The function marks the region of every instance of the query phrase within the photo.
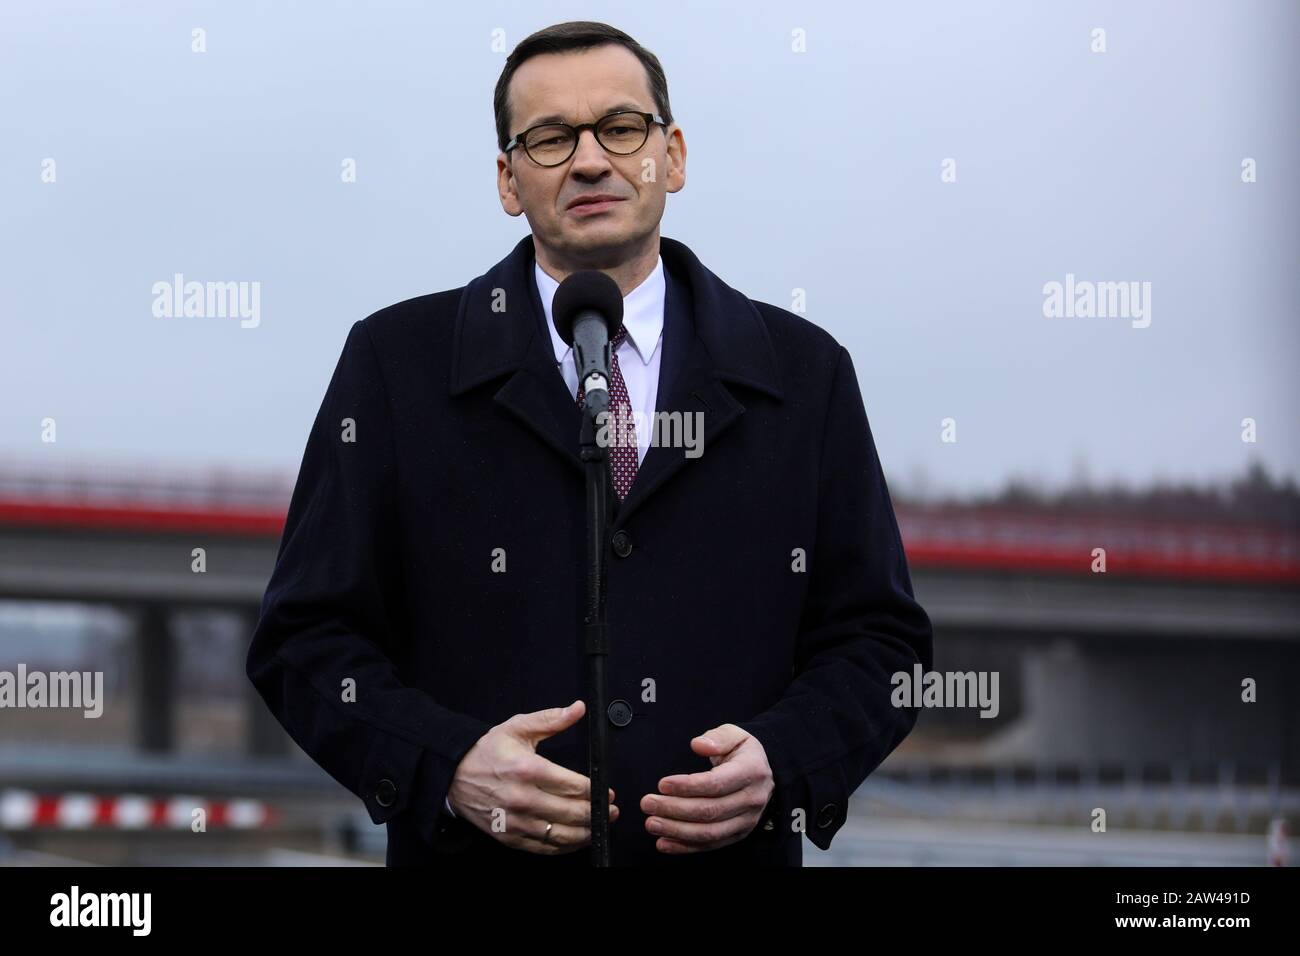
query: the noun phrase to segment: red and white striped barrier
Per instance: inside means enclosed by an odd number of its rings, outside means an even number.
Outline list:
[[[203,809],[205,827],[209,829],[256,829],[268,827],[274,822],[275,813],[272,807],[260,801],[243,799],[213,800],[195,796],[152,797],[137,795],[99,795],[84,793],[41,794],[19,790],[0,790],[0,830],[56,829],[61,830],[191,830],[196,809]]]

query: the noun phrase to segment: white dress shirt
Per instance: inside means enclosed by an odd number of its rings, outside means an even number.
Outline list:
[[[661,258],[657,258],[655,267],[645,280],[624,297],[624,325],[628,334],[616,353],[633,412],[639,422],[647,426],[637,428],[638,463],[642,462],[648,449],[652,430],[650,423],[657,406],[657,392],[660,366],[666,282]],[[534,262],[535,276],[557,364],[575,401],[578,390],[577,370],[572,348],[564,343],[554,325],[552,317],[552,300],[559,283]]]
[[[633,412],[647,427],[637,427],[638,462],[643,462],[651,437],[649,424],[657,407],[657,393],[660,367],[666,283],[661,256],[651,273],[624,298],[624,325],[628,334],[616,353]],[[552,321],[552,301],[559,284],[534,261],[536,281],[557,365],[576,403],[578,388],[578,377],[572,347],[564,343]],[[446,809],[453,816],[458,816],[445,798]]]

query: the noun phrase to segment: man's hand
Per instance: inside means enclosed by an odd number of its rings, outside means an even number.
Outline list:
[[[661,837],[656,842],[656,850],[667,853],[689,853],[720,848],[744,839],[758,823],[774,789],[773,775],[764,748],[758,740],[734,724],[725,724],[693,739],[690,746],[697,754],[708,757],[714,766],[710,771],[664,777],[659,782],[659,794],[646,795],[639,806],[647,814],[646,831]]]
[[[448,797],[456,813],[507,846],[538,854],[553,855],[575,852],[590,843],[590,778],[558,765],[534,753],[537,743],[570,727],[585,714],[585,704],[579,700],[565,708],[553,708],[512,716],[480,738],[457,765]],[[613,805],[614,791],[609,791],[611,822],[617,819],[618,809]],[[549,840],[546,836],[547,824],[552,824]]]

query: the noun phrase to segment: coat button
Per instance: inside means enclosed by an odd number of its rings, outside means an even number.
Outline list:
[[[832,803],[828,803],[821,808],[818,814],[817,821],[818,827],[824,829],[830,827],[835,820],[838,814],[838,808],[836,804]]]
[[[383,807],[388,807],[393,805],[396,801],[397,791],[396,785],[389,778],[384,778],[379,782],[376,793],[376,800],[379,805]]]
[[[624,700],[617,699],[611,703],[607,709],[608,718],[613,725],[620,727],[626,726],[632,719],[633,714],[631,706]]]
[[[775,826],[774,821],[769,818],[763,825],[763,829],[766,831],[772,831]]]
[[[632,551],[632,542],[631,535],[625,530],[620,530],[613,535],[612,540],[613,549],[616,555],[622,558],[629,556]]]

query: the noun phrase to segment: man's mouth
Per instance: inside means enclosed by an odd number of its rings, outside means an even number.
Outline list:
[[[623,200],[619,197],[602,194],[584,197],[579,197],[569,204],[568,211],[578,215],[592,215],[611,208]]]

